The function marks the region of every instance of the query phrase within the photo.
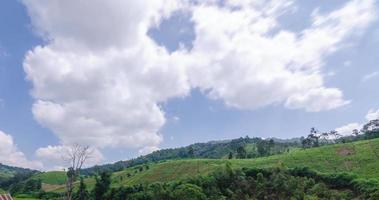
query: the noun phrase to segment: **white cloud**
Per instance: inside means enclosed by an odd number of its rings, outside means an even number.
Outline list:
[[[67,168],[67,166],[71,163],[68,163],[67,155],[70,150],[70,146],[63,145],[53,146],[48,146],[43,148],[39,148],[36,152],[36,156],[42,160],[46,163],[45,169],[62,169]],[[99,150],[95,148],[91,148],[89,152],[90,152],[90,157],[86,160],[84,168],[85,167],[91,166],[93,165],[98,164],[105,159]]]
[[[370,73],[365,75],[365,76],[362,77],[362,82],[365,82],[370,80],[379,76],[379,71],[377,71]]]
[[[41,162],[37,161],[32,161],[28,160],[24,154],[20,151],[18,149],[16,145],[13,140],[12,136],[0,131],[0,163],[7,165],[34,169],[41,169],[43,165],[42,164]]]
[[[369,111],[366,116],[366,120],[369,121],[377,119],[379,119],[379,109],[377,110],[372,109],[370,110]]]
[[[318,112],[324,110],[328,110],[342,106],[351,103],[348,101],[343,100],[343,96],[341,91],[335,88],[315,88],[301,94],[292,95],[287,99],[286,104],[287,108],[298,109],[303,108],[307,111],[312,112]]]
[[[73,143],[88,144],[101,148],[111,146],[132,148],[157,147],[162,140],[162,136],[158,132],[165,122],[164,113],[158,104],[170,98],[183,96],[188,93],[189,89],[184,68],[175,65],[175,61],[165,49],[156,45],[147,34],[147,29],[177,6],[176,1],[124,1],[120,0],[106,1],[60,1],[54,0],[47,2],[35,0],[24,0],[36,31],[42,34],[49,43],[45,46],[39,46],[28,52],[24,62],[24,68],[28,78],[33,84],[32,94],[36,100],[33,106],[33,114],[37,121],[54,132],[65,146]],[[125,8],[130,11],[125,13]]]
[[[336,129],[335,130],[340,134],[344,136],[352,135],[354,129],[360,130],[362,127],[362,125],[358,123],[352,123],[345,125]]]
[[[276,19],[291,9],[291,1],[268,1],[255,3],[250,1],[226,1],[223,7],[216,3],[204,3],[200,6],[195,6],[193,10],[193,20],[195,24],[196,36],[193,49],[188,55],[187,61],[190,66],[189,72],[192,85],[200,88],[211,98],[224,100],[227,105],[241,109],[253,109],[273,104],[285,104],[288,108],[303,109],[310,111],[318,111],[334,109],[347,104],[349,101],[344,100],[342,91],[336,88],[327,88],[324,84],[323,77],[321,73],[325,57],[341,48],[343,43],[357,33],[364,30],[373,19],[374,5],[373,1],[363,1],[355,0],[349,2],[343,7],[330,13],[322,14],[314,12],[312,25],[308,28],[299,33],[281,30]]]
[[[131,1],[117,0],[111,0],[107,1],[99,0],[84,1],[70,0],[61,1],[57,0],[44,1],[38,0],[22,0],[27,8],[33,24],[36,31],[47,40],[55,43],[61,48],[71,51],[94,50],[112,47],[116,47],[123,48],[127,46],[137,45],[146,32],[151,23],[157,23],[160,17],[168,14],[179,5],[179,1],[171,0],[152,1],[146,0],[135,0]],[[75,45],[77,49],[71,49]]]

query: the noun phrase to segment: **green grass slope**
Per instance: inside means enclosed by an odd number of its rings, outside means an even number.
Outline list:
[[[301,149],[294,150],[288,153],[284,154],[261,158],[253,159],[235,159],[231,160],[221,159],[205,159],[183,160],[169,161],[152,165],[148,168],[150,169],[135,173],[135,170],[129,169],[119,172],[113,174],[113,183],[116,185],[126,185],[159,181],[169,181],[192,176],[208,174],[218,168],[224,166],[226,162],[231,162],[233,167],[237,168],[248,167],[264,168],[277,166],[280,162],[289,168],[300,167],[308,167],[321,173],[325,173],[348,172],[356,174],[360,178],[379,178],[379,139],[375,139],[345,144],[340,144],[308,149],[305,150]],[[128,173],[133,176],[127,177]]]
[[[32,179],[39,179],[43,182],[41,183],[56,185],[64,184],[66,179],[66,173],[62,171],[49,171],[51,172],[39,173],[32,176]]]
[[[45,191],[56,191],[62,188],[64,188],[64,186],[66,179],[66,173],[62,171],[52,171],[48,172],[38,173],[32,176],[31,179],[40,179],[42,183],[42,189]]]
[[[290,168],[299,167],[307,167],[318,172],[323,173],[349,172],[355,174],[360,178],[374,178],[379,179],[379,139],[373,139],[352,143],[332,145],[308,149],[294,149],[288,153],[268,157],[253,159],[234,159],[230,160],[224,159],[197,159],[175,160],[163,162],[155,164],[150,164],[148,170],[144,165],[142,171],[139,170],[139,166],[131,168],[118,172],[112,174],[112,187],[118,187],[124,185],[130,185],[157,182],[163,182],[183,179],[183,178],[209,174],[215,170],[224,166],[226,162],[231,162],[234,168],[252,167],[261,168],[274,167],[281,163]],[[95,182],[93,178],[88,178],[86,182],[90,189],[93,187]],[[51,191],[62,191],[64,186]],[[53,178],[49,176],[48,181],[52,184]]]

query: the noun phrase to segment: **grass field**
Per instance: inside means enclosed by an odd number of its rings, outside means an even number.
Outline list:
[[[225,162],[231,162],[233,168],[252,167],[263,168],[274,167],[281,163],[290,168],[299,167],[308,167],[321,173],[350,172],[355,174],[360,178],[368,179],[369,178],[375,178],[379,179],[379,138],[372,140],[368,140],[352,143],[332,145],[308,149],[295,149],[286,154],[276,155],[268,157],[253,159],[234,159],[230,160],[224,159],[198,159],[176,160],[168,161],[149,165],[149,169],[143,168],[143,171],[139,172],[139,167],[129,168],[120,172],[113,173],[112,178],[112,186],[116,187],[124,185],[130,185],[143,183],[162,182],[177,180],[198,175],[206,175],[221,167],[225,166]],[[59,184],[64,182],[64,173],[51,172],[49,175],[40,174],[44,183],[53,184]],[[89,188],[93,187],[95,182],[94,178],[90,178],[85,180]],[[62,185],[48,191],[64,191],[64,186]]]
[[[56,185],[64,184],[66,179],[66,173],[62,171],[51,171],[49,172],[39,173],[33,176],[32,178],[35,179],[39,179],[43,182],[41,183]]]

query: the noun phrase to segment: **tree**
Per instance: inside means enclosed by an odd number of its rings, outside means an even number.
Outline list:
[[[271,153],[273,148],[274,148],[275,144],[274,140],[272,139],[270,139],[268,145],[268,154],[270,154]]]
[[[309,135],[307,136],[312,140],[313,146],[314,147],[318,147],[319,145],[319,141],[320,135],[318,134],[318,130],[313,127],[312,127]]]
[[[174,199],[193,200],[205,200],[207,199],[205,194],[203,193],[202,188],[196,185],[188,183],[181,185],[176,188],[173,193]]]
[[[228,159],[233,159],[233,153],[231,152],[229,152]]]
[[[352,135],[357,136],[359,135],[359,131],[356,129],[355,129],[352,131]]]
[[[306,138],[305,138],[301,140],[302,146],[302,148],[308,148],[312,146],[312,142],[308,137]]]
[[[262,140],[258,142],[257,145],[257,151],[259,155],[260,156],[264,156],[268,155],[269,151],[269,144],[264,140]]]
[[[106,199],[107,193],[109,192],[111,181],[111,177],[110,173],[106,172],[102,172],[100,175],[100,180],[97,176],[96,178],[96,182],[95,187],[93,191],[94,191],[94,199],[97,200],[102,200]]]
[[[246,158],[246,154],[247,154],[245,149],[244,146],[239,146],[237,149],[237,158],[243,159]]]
[[[310,131],[310,134],[306,137],[308,138],[302,139],[301,144],[302,142],[302,146],[303,148],[318,147],[319,145],[319,141],[320,137],[324,134],[319,134],[318,130],[312,127]]]
[[[83,177],[80,178],[80,183],[79,188],[77,192],[74,197],[75,200],[85,200],[89,199],[89,194],[86,188],[86,185],[85,185]]]
[[[194,150],[192,146],[190,146],[188,151],[188,155],[190,158],[194,158]]]
[[[74,144],[74,145],[68,147],[63,154],[63,159],[70,164],[67,172],[66,189],[66,200],[71,200],[73,195],[73,184],[77,178],[80,174],[80,171],[82,167],[87,160],[91,155],[92,151],[89,146],[83,146],[78,144]]]

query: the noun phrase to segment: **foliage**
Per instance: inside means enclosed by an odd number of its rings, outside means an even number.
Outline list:
[[[12,184],[22,181],[28,178],[32,175],[38,172],[39,171],[27,169],[23,168],[15,167],[4,165],[0,163],[0,188],[7,188]]]
[[[12,195],[21,194],[32,194],[37,193],[41,191],[42,185],[41,180],[28,179],[28,180],[20,182],[13,184],[9,187],[9,190]]]
[[[240,200],[249,199],[355,199],[372,199],[377,197],[379,189],[378,184],[368,193],[359,189],[355,186],[355,177],[347,174],[319,174],[306,168],[298,168],[291,170],[287,169],[281,165],[279,167],[267,169],[249,168],[245,168],[241,170],[235,170],[228,164],[222,169],[218,170],[211,174],[206,176],[199,176],[179,181],[164,183],[159,182],[146,185],[138,185],[109,189],[101,194],[108,194],[108,197],[102,196],[101,198],[93,197],[96,199],[105,199],[122,200],[126,199],[135,200],[157,200],[161,199],[170,200],[197,200],[236,199]]]
[[[50,172],[37,173],[32,176],[32,179],[40,179],[43,183],[57,185],[63,184],[65,183],[67,178],[66,173],[67,172],[61,171],[48,171]]]
[[[107,198],[108,194],[107,192],[109,191],[111,182],[111,177],[110,173],[106,172],[102,172],[100,176],[100,178],[96,177],[96,182],[95,187],[93,191],[94,197],[95,200],[102,200]]]
[[[84,200],[89,199],[89,194],[87,190],[86,185],[85,185],[83,177],[81,177],[80,180],[79,188],[77,192],[74,194],[73,199],[76,200]]]

